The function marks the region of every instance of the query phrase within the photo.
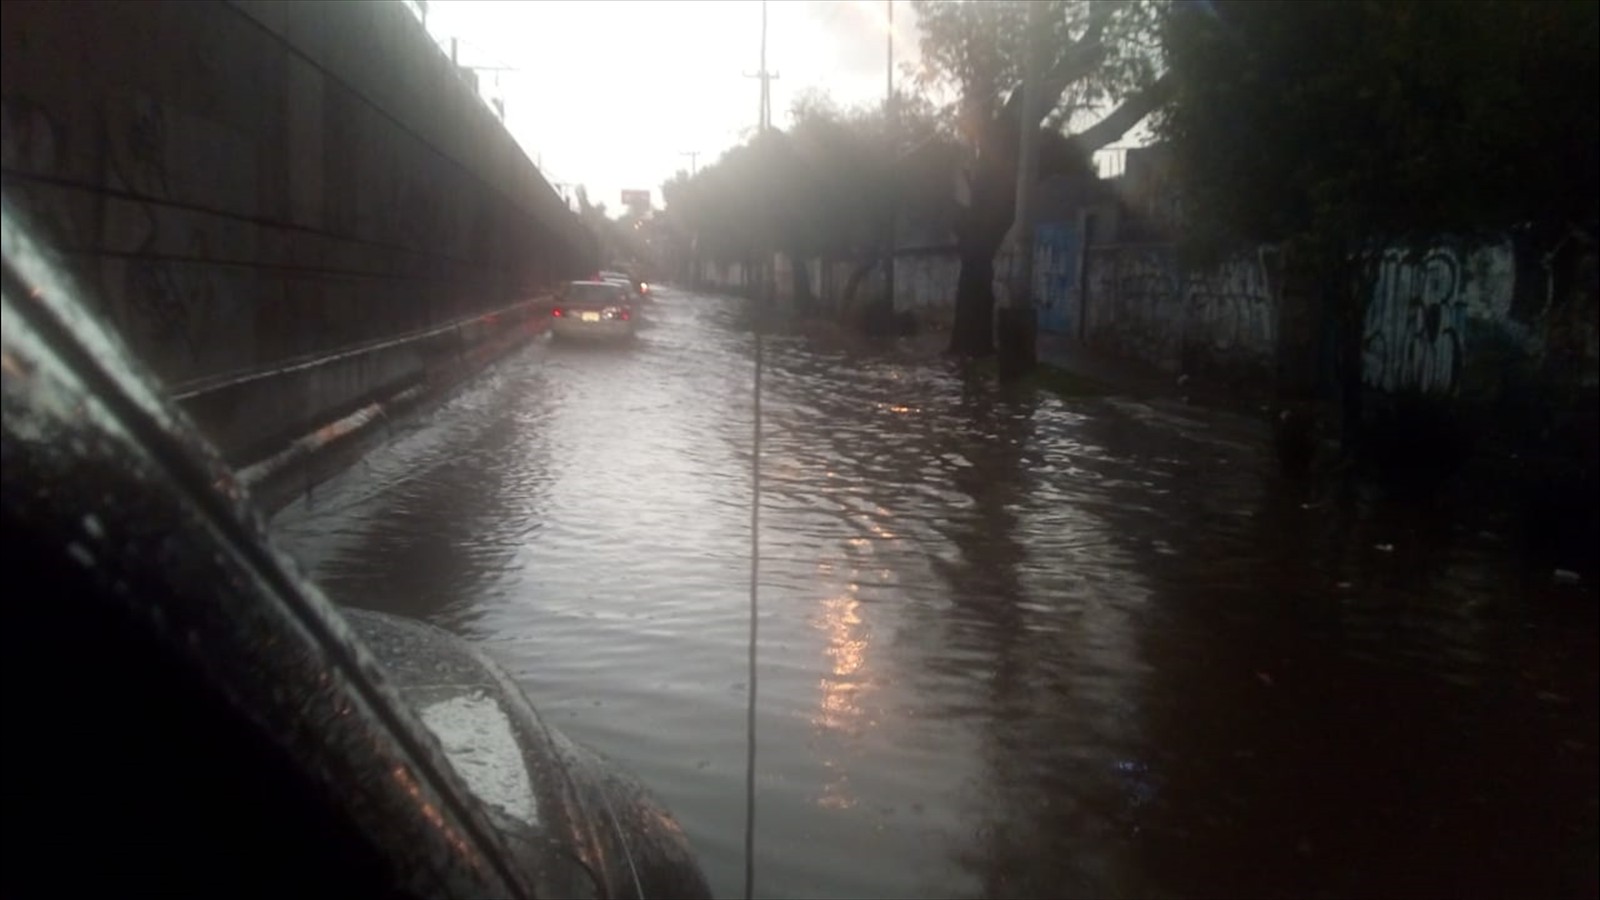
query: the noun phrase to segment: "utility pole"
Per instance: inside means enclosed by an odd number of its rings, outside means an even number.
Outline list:
[[[758,133],[763,136],[767,133],[770,123],[770,77],[767,69],[766,60],[768,25],[768,6],[766,0],[762,2],[762,22],[759,76],[761,80],[759,122]]]
[[[898,174],[892,165],[889,172],[886,237],[885,275],[887,311],[892,318],[895,300],[895,222],[897,210],[896,195]],[[893,22],[894,0],[886,0],[887,15],[886,44],[886,91],[885,106],[887,151],[889,160],[895,159],[895,139],[896,129],[893,69]]]
[[[766,44],[768,25],[768,12],[766,0],[762,2],[762,23],[760,57],[760,70],[755,73],[745,73],[745,77],[760,79],[760,90],[757,129],[759,134],[764,135],[770,126],[770,81],[779,79],[779,73],[767,71]]]
[[[762,318],[772,301],[772,278],[766,277],[764,308],[756,308],[752,317],[753,357],[753,391],[751,464],[750,585],[746,725],[746,758],[743,896],[748,900],[753,897],[755,854],[754,850],[756,767],[756,720],[757,700],[758,596],[760,548],[759,512],[761,505],[760,463],[761,457],[762,415],[761,396],[763,361]],[[767,2],[763,0],[760,61],[761,95],[758,136],[765,136],[770,120],[769,74],[766,65],[766,46],[768,19]]]
[[[770,82],[779,78],[778,74],[767,70],[766,48],[768,25],[768,9],[766,0],[763,0],[760,58],[760,70],[755,74],[746,73],[746,77],[756,78],[760,80],[760,86],[757,131],[758,137],[765,137],[770,126]],[[769,307],[772,299],[772,288],[770,276],[761,275],[766,295],[766,301]],[[772,259],[768,258],[758,268],[763,272],[768,272],[771,268]]]
[[[1029,34],[1025,59],[1018,173],[1016,188],[1016,217],[1013,229],[1016,270],[1006,307],[999,312],[997,337],[998,373],[1002,381],[1013,381],[1032,371],[1037,361],[1037,314],[1032,302],[1034,234],[1031,206],[1038,170],[1039,88],[1042,50],[1040,37],[1045,25],[1043,16],[1046,4],[1033,2],[1029,7]]]
[[[695,151],[681,151],[680,155],[689,157],[691,161],[691,179],[697,175],[697,159],[701,152],[697,150]]]
[[[767,71],[766,66],[765,38],[767,17],[765,2],[763,8],[763,38],[761,54],[761,69],[755,73],[746,73],[745,77],[760,79],[761,83],[758,114],[758,134],[765,134],[770,124],[770,81],[780,79],[779,73]]]

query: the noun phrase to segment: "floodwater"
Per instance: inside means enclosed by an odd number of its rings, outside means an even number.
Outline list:
[[[1527,581],[1490,523],[1309,491],[1278,477],[1259,428],[1221,414],[1112,396],[1069,400],[1028,391],[1004,393],[947,362],[888,346],[865,347],[791,335],[768,337],[764,378],[757,749],[756,894],[779,897],[1596,896],[1597,620],[1593,586]],[[632,348],[570,348],[538,340],[273,522],[276,535],[338,602],[421,617],[466,636],[509,669],[550,723],[637,773],[681,819],[719,897],[742,892],[753,340],[735,301],[666,290]]]

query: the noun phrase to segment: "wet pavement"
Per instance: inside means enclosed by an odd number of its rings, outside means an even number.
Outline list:
[[[1065,400],[1035,392],[1009,393],[906,349],[776,335],[766,345],[756,894],[791,897],[1595,896],[1597,888],[1597,617],[1593,586],[1526,581],[1492,521],[1319,492],[1280,479],[1261,429],[1246,420],[1113,396]],[[681,819],[719,896],[741,893],[752,341],[734,301],[667,290],[635,347],[574,349],[541,341],[503,360],[475,385],[273,521],[276,533],[338,602],[425,618],[473,639],[514,674],[549,721],[640,775]]]

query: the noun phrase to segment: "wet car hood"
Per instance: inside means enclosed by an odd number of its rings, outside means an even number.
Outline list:
[[[42,886],[199,895],[494,896],[708,896],[679,829],[635,782],[543,726],[515,684],[462,641],[420,624],[340,612],[277,548],[232,472],[112,331],[94,317],[76,287],[3,202],[4,293],[0,314],[4,539],[9,584],[22,601],[5,604],[4,703],[16,722],[48,738],[11,744],[5,774],[6,894],[41,893]]]
[[[462,639],[430,625],[374,611],[345,610],[352,628],[385,666],[394,685],[423,722],[478,801],[486,807],[524,868],[538,873],[537,881],[553,896],[670,897],[710,896],[679,824],[640,785],[594,753],[546,726],[522,691],[505,671]]]

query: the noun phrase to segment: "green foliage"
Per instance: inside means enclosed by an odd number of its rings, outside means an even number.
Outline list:
[[[1158,26],[1166,3],[1130,0],[1036,0],[1045,7],[1040,16],[1048,33],[1042,39],[1044,73],[1060,73],[1048,89],[1045,116],[1054,131],[1068,127],[1080,113],[1098,111],[1153,81],[1159,58]],[[961,136],[972,144],[981,144],[1010,99],[1020,92],[1029,30],[1030,0],[914,0],[922,34],[920,49],[924,66],[917,79],[924,88],[953,92],[958,98],[951,111]],[[1074,64],[1091,44],[1099,49],[1091,66],[1080,71]]]
[[[1417,236],[1468,232],[1531,223],[1557,230],[1596,219],[1597,124],[1599,6],[1591,2],[1349,2],[1219,0],[1175,6],[1162,33],[1177,92],[1158,130],[1172,145],[1189,224],[1203,240],[1299,241],[1326,250]]]

